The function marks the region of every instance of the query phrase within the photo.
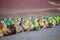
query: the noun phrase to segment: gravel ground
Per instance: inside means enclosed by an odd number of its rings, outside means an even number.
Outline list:
[[[20,33],[13,35],[0,38],[0,40],[60,40],[60,33],[59,29],[60,31],[60,26],[57,26],[52,28],[40,29],[39,31],[35,31],[27,32]]]

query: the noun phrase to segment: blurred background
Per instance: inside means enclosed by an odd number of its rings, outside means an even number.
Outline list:
[[[8,17],[8,14],[10,18],[13,15],[13,17],[20,16],[20,15],[23,15],[23,16],[31,16],[29,15],[30,13],[31,15],[41,15],[42,16],[42,15],[45,15],[45,16],[47,15],[49,16],[49,15],[55,15],[56,14],[56,15],[59,15],[59,11],[60,9],[58,7],[56,7],[48,3],[48,1],[55,1],[56,2],[56,0],[0,0],[0,17],[3,17],[3,16]],[[46,11],[46,10],[49,10],[49,11]],[[58,2],[59,0],[57,0]],[[42,11],[44,11],[43,13]],[[58,8],[58,9],[57,8]],[[53,10],[53,11],[52,10]],[[52,11],[52,12],[51,11]],[[56,13],[57,12],[57,13]],[[53,14],[52,13],[53,13]],[[55,13],[55,14],[54,13]],[[58,14],[57,14],[58,13]],[[46,14],[46,15],[45,14]]]
[[[55,7],[48,4],[48,2],[50,0],[0,0],[0,9],[17,9],[15,10],[20,9],[18,10],[25,9],[36,9],[39,8],[37,9],[42,8],[50,8]]]

